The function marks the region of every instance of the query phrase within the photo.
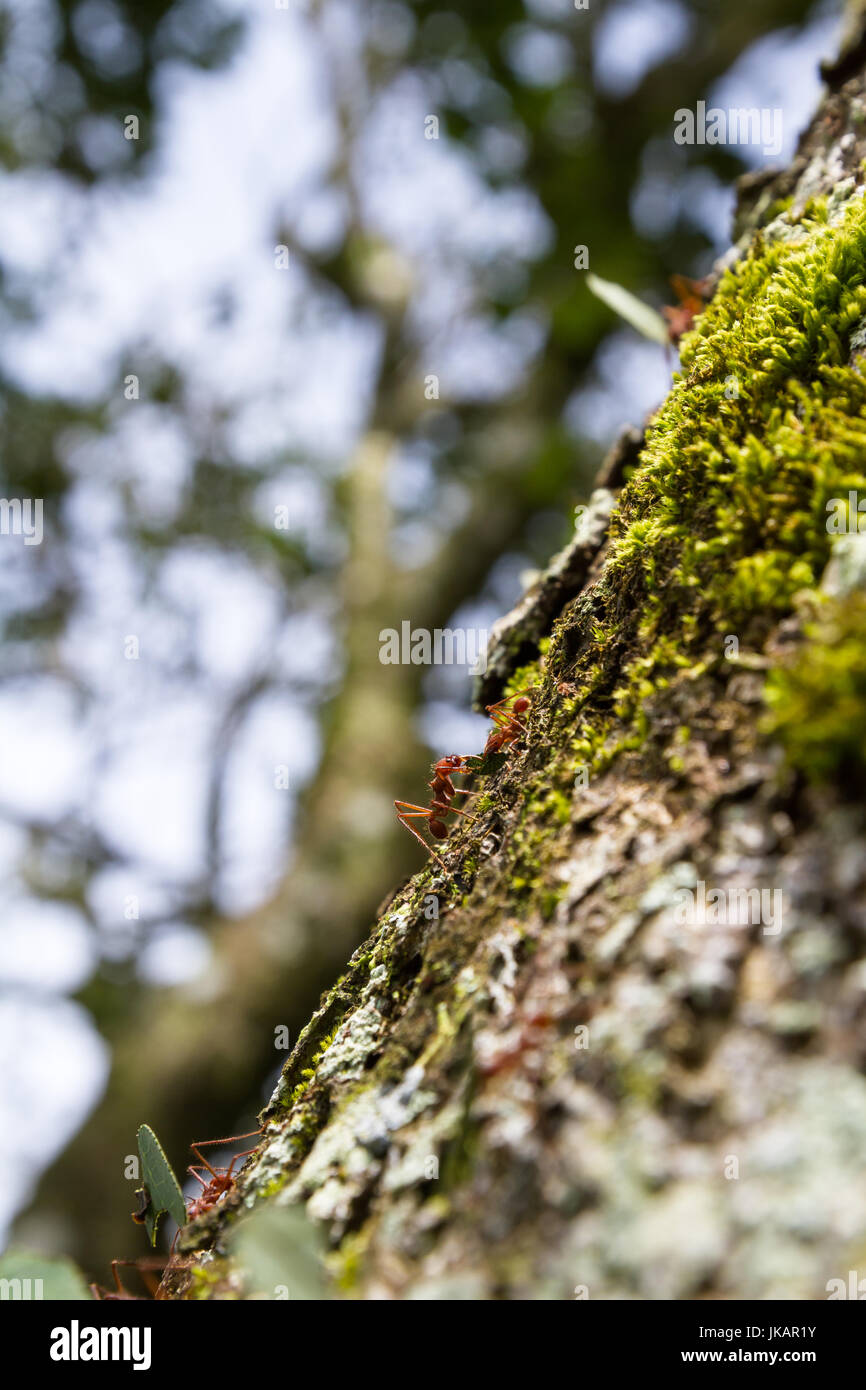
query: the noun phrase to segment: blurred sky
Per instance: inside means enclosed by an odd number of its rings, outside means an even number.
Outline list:
[[[152,585],[146,583],[123,536],[123,493],[130,488],[141,515],[167,524],[179,508],[195,445],[169,406],[122,400],[121,362],[162,358],[178,364],[204,424],[217,407],[228,416],[227,440],[236,463],[296,453],[316,468],[288,467],[261,490],[262,520],[287,501],[292,526],[328,545],[324,480],[341,468],[362,427],[380,341],[378,328],[318,304],[301,268],[274,269],[274,227],[285,223],[301,245],[323,247],[338,240],[347,214],[328,178],[339,134],[329,90],[335,65],[351,69],[358,3],[335,6],[324,49],[300,3],[287,10],[234,0],[248,22],[241,48],[228,66],[212,73],[166,64],[160,74],[162,125],[146,179],[83,189],[55,171],[0,173],[0,247],[10,286],[36,292],[37,319],[4,324],[0,350],[5,370],[27,391],[94,400],[114,390],[117,401],[109,434],[71,433],[62,446],[75,482],[66,501],[85,600],[63,638],[63,664],[90,694],[86,702],[48,671],[0,687],[0,860],[5,918],[0,936],[0,1229],[24,1199],[32,1177],[64,1144],[100,1095],[109,1060],[86,1011],[66,997],[87,979],[97,953],[124,960],[141,926],[122,912],[133,895],[144,921],[158,921],[139,953],[137,968],[148,981],[171,983],[207,978],[208,939],[176,909],[215,868],[215,905],[231,915],[266,900],[285,870],[296,792],[316,771],[316,673],[338,662],[327,614],[289,612],[266,573],[203,544],[177,544]],[[418,78],[408,74],[368,111],[359,162],[366,218],[395,248],[425,261],[430,277],[417,302],[418,329],[435,347],[444,392],[501,397],[513,389],[544,338],[531,313],[511,316],[506,330],[466,312],[468,278],[479,260],[509,257],[517,269],[541,250],[552,232],[532,194],[487,192],[468,155],[440,140],[432,152],[408,137],[431,107]],[[817,57],[833,48],[833,10],[823,9],[807,32],[768,36],[745,53],[708,99],[718,105],[781,106],[785,114],[785,161],[818,96]],[[602,345],[591,381],[573,395],[567,414],[575,432],[606,444],[627,418],[637,422],[664,394],[670,373],[658,349],[623,328]],[[593,53],[595,81],[612,98],[631,91],[648,68],[689,43],[689,15],[675,0],[623,1],[607,6]],[[89,826],[115,853],[89,885],[89,904],[97,934],[75,906],[36,899],[22,870],[23,817],[55,821],[63,812]],[[662,237],[680,198],[723,250],[733,195],[698,171],[679,189],[654,170],[651,150],[632,211],[640,230]],[[214,742],[231,697],[264,670],[281,672],[285,683],[253,703],[232,747],[225,773],[228,812],[216,866],[208,864],[205,821]],[[421,719],[435,752],[479,746],[482,721],[468,712],[469,682],[445,672]],[[533,0],[509,58],[527,81],[560,69],[569,54],[530,22],[560,0]],[[19,35],[21,69],[37,75],[52,40],[50,0],[15,0],[10,7],[28,18]],[[461,618],[486,628],[519,593],[521,557],[505,557],[482,603]],[[123,63],[124,34],[112,28],[110,6],[91,0],[82,20],[114,65]],[[423,497],[429,469],[423,456],[394,459],[393,484],[398,499]],[[20,579],[22,551],[0,547],[0,604]],[[116,127],[96,122],[88,138],[109,162],[123,158]],[[415,520],[408,551],[424,556],[424,524]],[[141,643],[139,660],[123,659],[123,640],[133,633]],[[278,764],[289,767],[290,790],[273,787]]]

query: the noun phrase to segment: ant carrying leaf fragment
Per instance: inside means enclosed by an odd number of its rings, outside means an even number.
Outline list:
[[[703,311],[710,293],[711,279],[695,280],[677,274],[670,276],[670,282],[678,300],[677,306],[663,306],[661,314],[618,284],[604,280],[590,272],[587,276],[587,286],[592,293],[646,338],[663,345],[676,347],[684,334],[691,330],[695,317]]]
[[[139,1210],[133,1214],[133,1221],[145,1225],[151,1246],[155,1246],[159,1219],[164,1212],[168,1213],[180,1228],[186,1224],[186,1208],[178,1180],[153,1130],[144,1123],[137,1131],[137,1139],[143,1185],[136,1194],[139,1198]]]
[[[222,1196],[232,1188],[235,1179],[234,1170],[237,1162],[255,1152],[254,1148],[240,1152],[233,1157],[228,1167],[220,1171],[214,1168],[201,1152],[201,1148],[213,1145],[225,1146],[250,1137],[258,1137],[262,1134],[261,1128],[238,1136],[232,1136],[222,1139],[198,1140],[190,1146],[198,1162],[189,1166],[187,1170],[201,1185],[202,1190],[198,1198],[190,1202],[189,1208],[186,1214],[186,1219],[193,1220],[212,1208]],[[209,1181],[202,1178],[200,1169],[206,1170],[210,1176]]]
[[[645,337],[666,347],[669,342],[669,330],[664,318],[655,310],[623,287],[589,272],[586,278],[587,288],[598,298]]]

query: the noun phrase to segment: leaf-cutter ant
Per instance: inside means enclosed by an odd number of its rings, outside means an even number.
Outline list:
[[[197,1198],[188,1199],[187,1214],[188,1221],[192,1221],[213,1207],[222,1195],[230,1189],[234,1182],[234,1168],[236,1163],[254,1152],[255,1147],[234,1155],[227,1169],[217,1170],[211,1165],[200,1151],[202,1147],[217,1145],[224,1146],[249,1137],[261,1136],[261,1129],[241,1135],[203,1141],[196,1141],[189,1146],[198,1160],[197,1164],[189,1165],[187,1170],[201,1185],[202,1191]],[[203,1167],[210,1175],[210,1179],[206,1182],[199,1171]]]
[[[485,707],[495,725],[486,742],[483,757],[497,753],[514,742],[525,732],[527,727],[522,716],[530,709],[531,701],[528,691],[520,691],[494,704]]]
[[[531,705],[530,692],[525,690],[516,692],[500,701],[485,707],[495,726],[488,737],[481,758],[455,754],[444,757],[433,765],[433,776],[429,784],[432,794],[429,806],[425,807],[397,799],[394,804],[398,820],[419,842],[447,873],[447,867],[437,852],[427,843],[411,821],[427,819],[429,833],[437,840],[445,840],[450,832],[444,818],[450,810],[459,815],[468,815],[452,804],[454,797],[460,794],[468,797],[476,794],[454,786],[452,779],[455,775],[469,774],[478,769],[485,758],[500,752],[514,742],[526,732],[527,726],[523,717]]]
[[[449,828],[443,819],[451,810],[460,816],[468,814],[450,803],[457,794],[471,795],[462,788],[455,788],[452,776],[472,772],[465,756],[453,754],[445,756],[432,766],[433,776],[428,785],[432,790],[430,806],[423,807],[401,800],[394,800],[398,820],[423,846],[441,866],[448,873],[445,863],[432,847],[428,845],[419,832],[409,821],[427,819],[430,834],[437,840],[447,839]]]

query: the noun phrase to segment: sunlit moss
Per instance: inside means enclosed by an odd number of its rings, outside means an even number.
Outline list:
[[[813,781],[832,780],[862,787],[866,779],[866,595],[856,593],[841,601],[828,602],[818,620],[807,627],[805,644],[792,662],[771,671],[765,688],[769,712],[763,728],[783,745],[789,762]]]
[[[816,202],[772,240],[757,234],[751,252],[724,273],[714,297],[682,345],[682,370],[649,428],[640,459],[611,517],[611,551],[600,580],[562,616],[551,647],[550,667],[576,684],[582,698],[580,733],[574,751],[595,769],[612,748],[601,733],[612,706],[617,719],[639,731],[645,703],[679,671],[704,662],[717,633],[732,633],[758,647],[779,618],[792,610],[797,593],[815,588],[831,552],[825,511],[829,498],[866,488],[866,380],[857,361],[849,362],[851,339],[866,320],[866,202],[852,187],[844,203]],[[567,660],[576,627],[582,638],[575,661]],[[619,749],[633,740],[619,735]]]

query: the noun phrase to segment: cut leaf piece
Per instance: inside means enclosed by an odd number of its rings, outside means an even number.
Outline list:
[[[167,1212],[180,1228],[186,1224],[186,1208],[178,1180],[153,1130],[144,1123],[138,1128],[137,1137],[142,1181],[149,1194],[150,1202],[140,1214],[147,1231],[151,1245],[155,1247],[158,1221],[163,1212]]]
[[[603,279],[588,271],[587,276],[587,285],[591,292],[645,337],[666,346],[670,345],[670,337],[668,327],[663,317],[651,307],[618,284]]]

